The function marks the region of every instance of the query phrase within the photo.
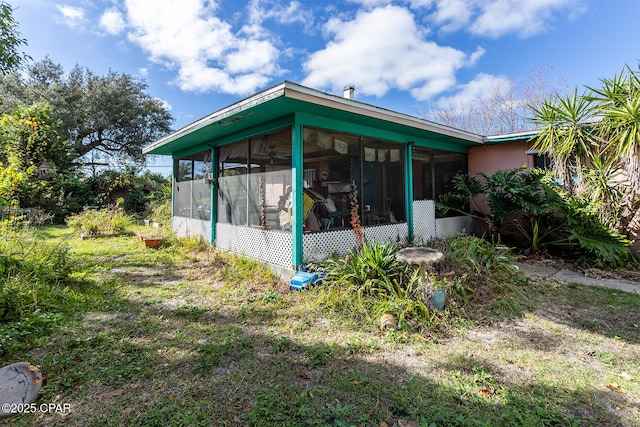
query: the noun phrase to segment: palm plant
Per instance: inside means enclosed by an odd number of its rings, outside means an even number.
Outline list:
[[[532,121],[540,128],[540,133],[533,147],[549,154],[555,174],[570,193],[574,193],[583,183],[582,177],[583,165],[589,164],[592,155],[598,144],[594,134],[594,107],[591,101],[584,95],[578,95],[576,88],[573,93],[543,101],[539,107],[532,107],[534,115]]]
[[[602,88],[590,88],[592,93],[587,97],[591,101],[597,103],[601,120],[598,127],[603,155],[618,168],[617,179],[613,180],[613,185],[625,195],[620,200],[621,204],[619,220],[616,225],[618,230],[633,229],[637,230],[640,219],[638,212],[640,206],[640,76],[628,66],[622,72],[611,79],[602,79]]]
[[[611,79],[602,79],[600,88],[592,88],[580,95],[575,91],[571,94],[544,101],[539,107],[533,109],[533,121],[541,132],[534,146],[548,153],[551,158],[556,176],[561,179],[569,192],[573,194],[579,193],[583,198],[590,200],[597,198],[601,203],[601,220],[618,232],[634,238],[640,228],[640,75],[627,66],[622,72]]]

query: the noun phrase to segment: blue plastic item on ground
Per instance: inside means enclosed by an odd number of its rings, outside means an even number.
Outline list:
[[[306,289],[308,285],[313,284],[318,278],[317,274],[301,271],[297,271],[290,281],[290,288],[296,290],[301,290]]]

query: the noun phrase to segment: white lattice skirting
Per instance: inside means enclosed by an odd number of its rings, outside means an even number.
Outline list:
[[[292,263],[292,237],[290,232],[278,230],[263,230],[259,228],[240,226],[219,222],[216,226],[216,240],[215,244],[218,249],[229,251],[281,267],[290,268]],[[334,254],[344,256],[359,244],[353,229],[345,229],[308,233],[303,234],[303,263],[323,260]],[[435,218],[435,203],[431,200],[413,201],[414,240],[417,245],[423,244],[435,236],[448,236],[464,229],[469,230],[470,222],[468,218],[445,218],[446,222]],[[366,241],[385,241],[407,243],[408,227],[406,223],[362,227]],[[201,236],[208,241],[211,236],[211,223],[207,221],[180,217],[173,217],[173,230],[179,236]]]
[[[417,200],[413,202],[413,214],[414,236],[414,242],[417,246],[425,243],[436,235],[435,208],[435,204],[433,200]]]
[[[303,262],[308,262],[321,261],[335,254],[343,256],[359,245],[355,232],[351,229],[345,229],[343,230],[338,230],[307,233],[303,235]],[[406,223],[399,223],[395,224],[382,225],[362,228],[366,241],[380,241],[401,242],[406,243],[408,232],[408,228]]]
[[[277,230],[264,230],[257,228],[221,223],[216,224],[216,248],[232,252],[281,267],[290,268],[292,263],[292,237],[290,232]]]

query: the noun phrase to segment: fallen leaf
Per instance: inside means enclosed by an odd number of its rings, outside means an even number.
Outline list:
[[[35,371],[39,371],[39,368],[37,366],[29,364],[28,366],[28,370],[33,372]]]
[[[176,400],[176,396],[174,394],[170,394],[172,395],[169,395],[169,400],[174,401]]]
[[[383,423],[382,421],[379,425],[379,427],[389,427],[389,423],[388,425],[387,423],[383,421]]]
[[[494,390],[492,388],[488,387],[484,387],[480,390],[481,392],[481,393],[484,398],[488,398],[494,394]]]
[[[609,383],[605,385],[607,386],[606,387],[613,391],[619,393],[624,394],[627,392],[621,388],[620,387],[617,383]]]
[[[125,415],[130,413],[133,409],[134,408],[128,407],[124,409],[123,412]]]
[[[358,385],[360,384],[359,381],[355,380],[353,380],[352,383],[354,385]]]
[[[309,379],[312,377],[305,371],[303,370],[299,372],[299,376],[305,379]]]
[[[34,379],[34,383],[37,384],[39,384],[41,382],[41,378],[39,377],[35,377]]]

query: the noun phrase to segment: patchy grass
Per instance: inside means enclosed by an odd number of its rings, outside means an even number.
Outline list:
[[[195,242],[182,246],[177,241],[157,250],[147,249],[133,236],[80,241],[63,228],[46,228],[40,235],[53,241],[66,239],[76,271],[73,276],[95,291],[72,313],[60,314],[43,336],[1,358],[2,366],[23,359],[39,366],[47,379],[37,403],[69,405],[71,411],[38,412],[0,421],[0,425],[157,426],[298,426],[403,425],[401,420],[417,422],[419,426],[507,426],[640,425],[640,296],[617,291],[535,280],[520,282],[502,299],[478,286],[464,311],[469,315],[438,334],[416,334],[409,331],[379,331],[376,322],[357,319],[342,310],[326,309],[331,290],[320,286],[308,292],[292,292],[259,263],[203,249]]]

